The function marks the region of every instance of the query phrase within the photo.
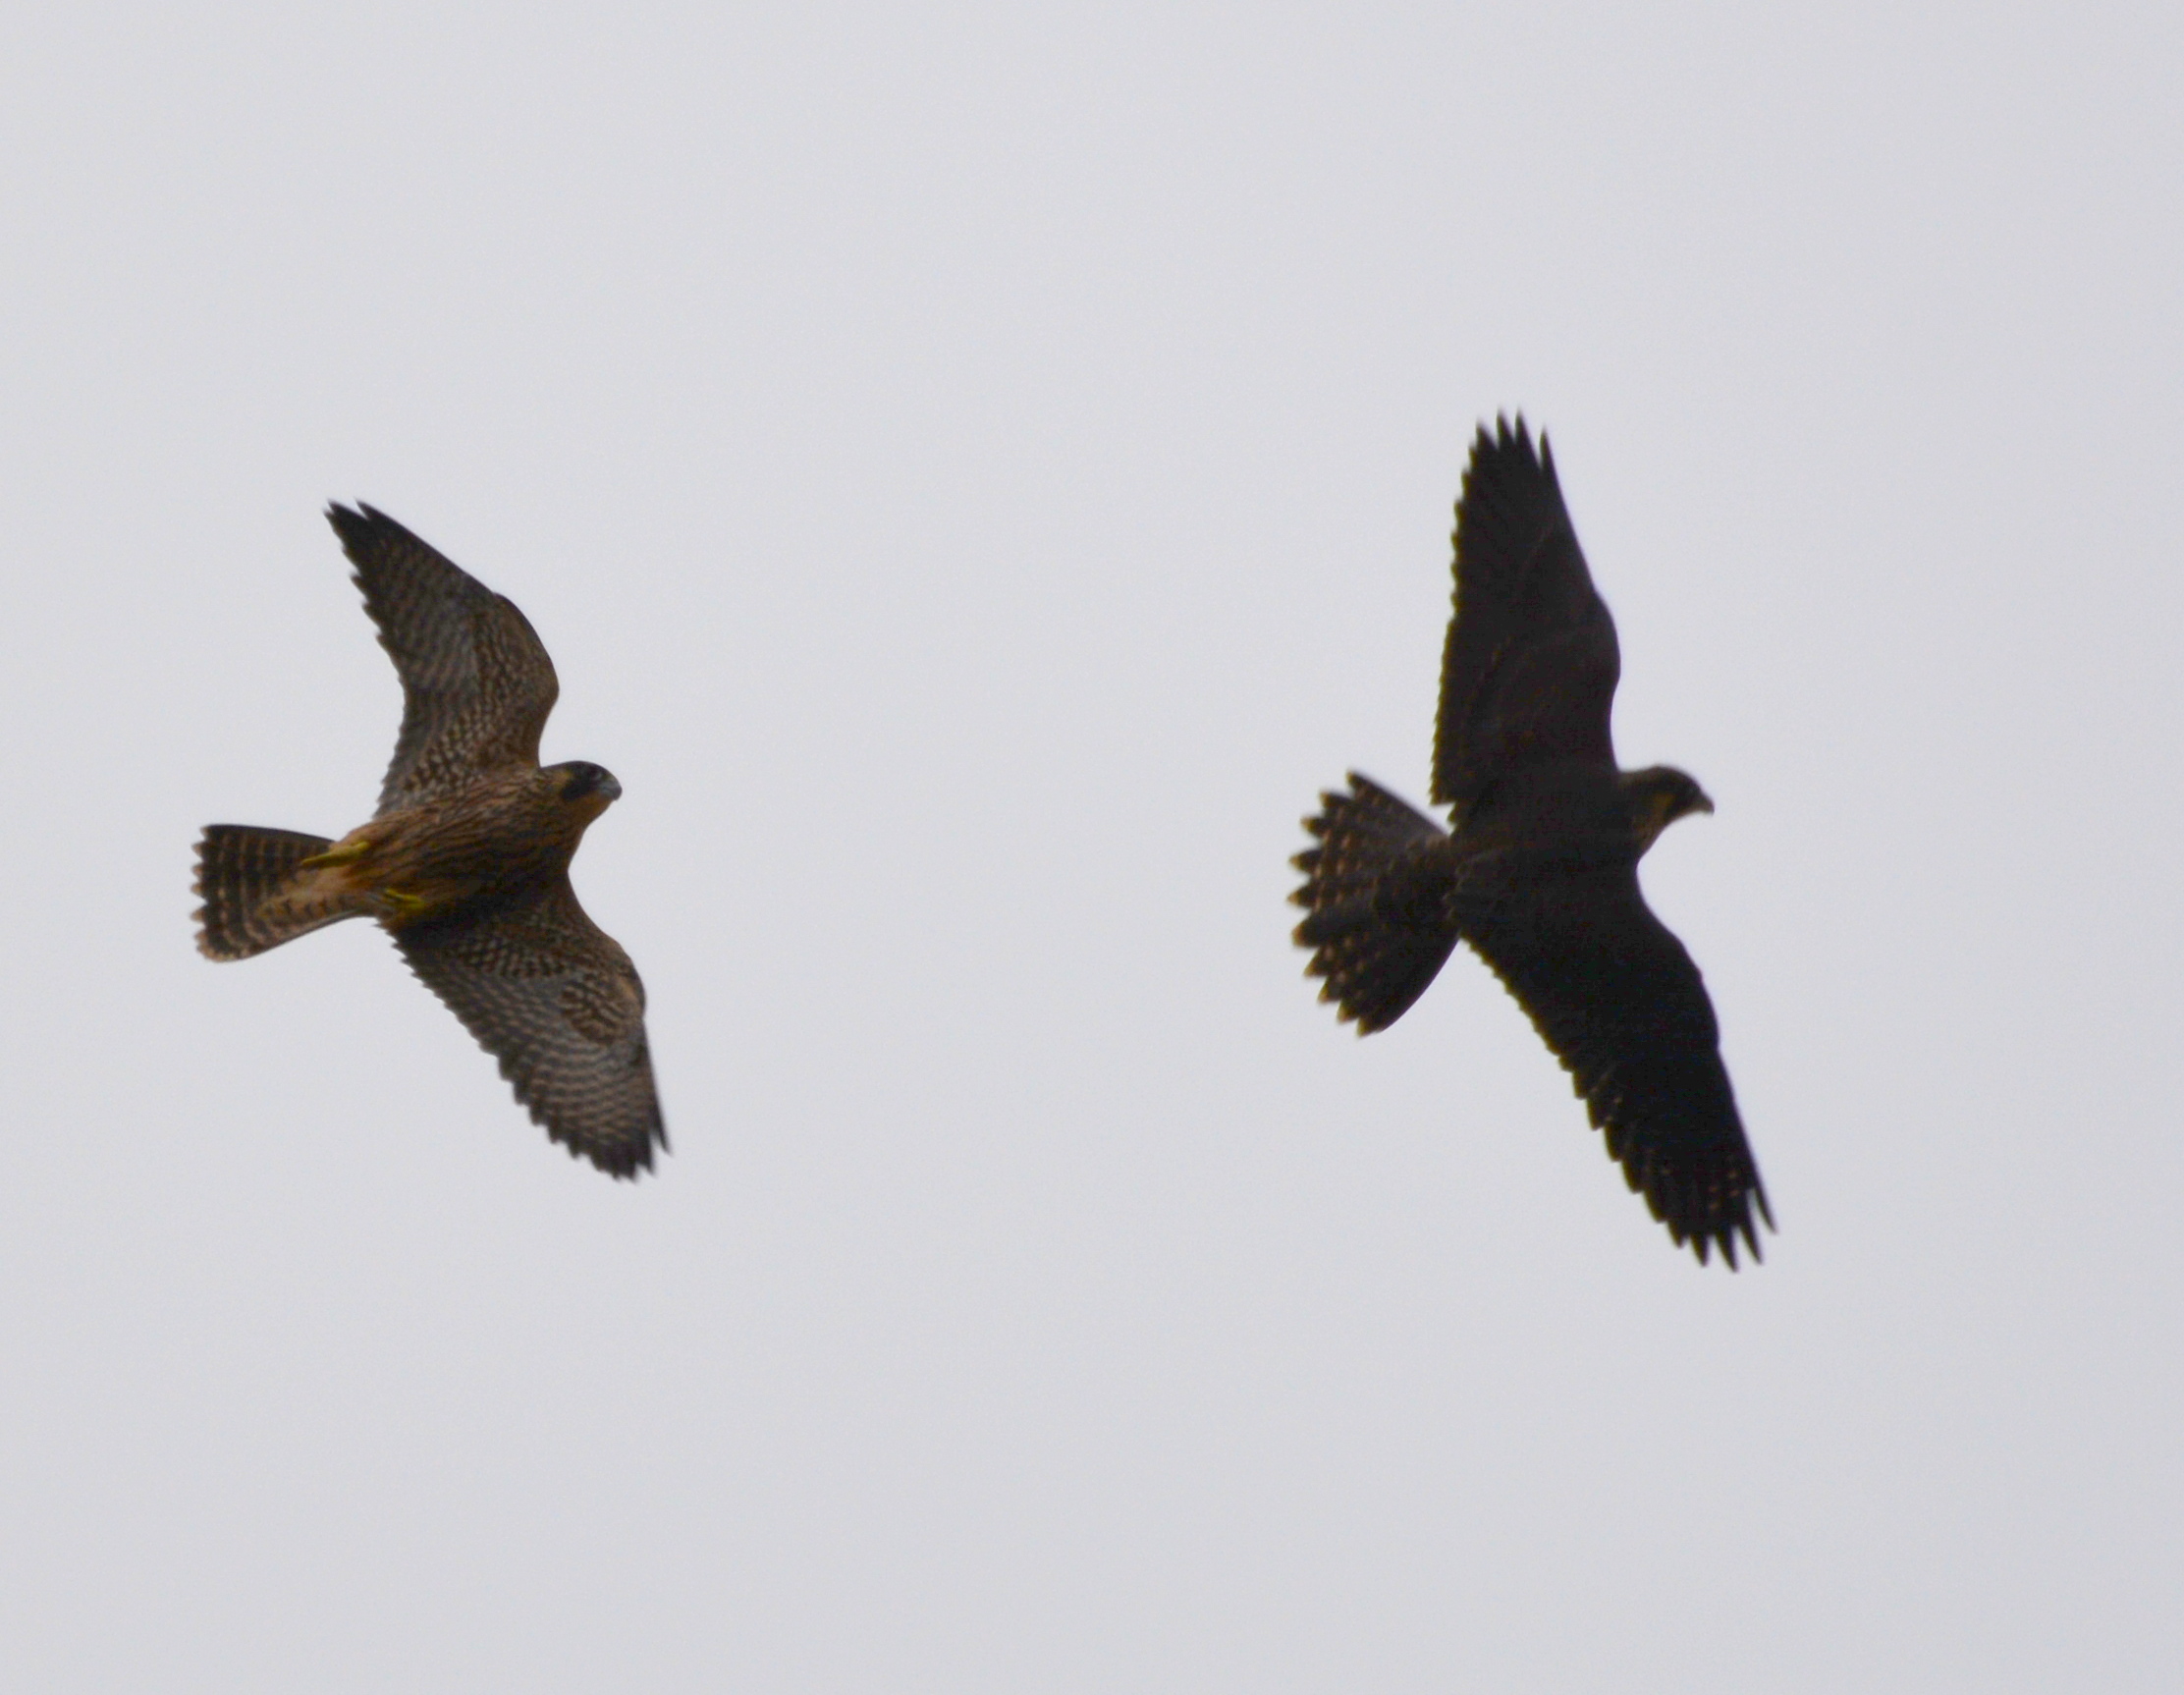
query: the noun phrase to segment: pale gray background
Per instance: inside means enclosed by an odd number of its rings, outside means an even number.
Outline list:
[[[710,8],[14,8],[0,49],[7,1101],[0,1230],[0,1671],[10,1689],[757,1691],[2164,1690],[2184,1686],[2179,797],[2184,16],[2174,6]],[[1630,1197],[1522,1015],[1468,955],[1394,1032],[1360,1044],[1315,1002],[1287,937],[1297,817],[1350,765],[1424,798],[1452,502],[1475,422],[1516,406],[1554,432],[1569,501],[1623,635],[1622,754],[1688,766],[1720,803],[1647,861],[1648,893],[1703,963],[1781,1230],[1758,1272],[1700,1271]],[[654,1179],[618,1187],[545,1143],[470,1041],[362,924],[232,967],[191,951],[190,840],[215,818],[340,832],[369,812],[400,699],[318,509],[330,496],[381,503],[527,611],[565,683],[545,752],[606,762],[628,787],[576,864],[583,900],[643,967],[675,1152]]]

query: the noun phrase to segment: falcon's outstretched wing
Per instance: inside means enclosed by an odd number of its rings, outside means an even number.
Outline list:
[[[1457,897],[1462,932],[1516,997],[1574,1081],[1612,1156],[1679,1245],[1688,1240],[1703,1263],[1716,1246],[1733,1268],[1738,1235],[1759,1258],[1754,1212],[1774,1226],[1719,1051],[1718,1025],[1701,974],[1684,948],[1645,905],[1633,865],[1571,866],[1528,878],[1522,889],[1465,891]]]
[[[630,1176],[652,1165],[653,1148],[667,1146],[643,1020],[645,998],[640,979],[624,950],[587,918],[565,875],[497,905],[401,929],[395,936],[412,969],[498,1060],[517,1096],[554,1138],[615,1176]]]
[[[1592,581],[1561,495],[1544,435],[1538,455],[1520,416],[1513,430],[1503,417],[1493,437],[1479,429],[1456,510],[1454,610],[1446,642],[1431,793],[1435,803],[1466,805],[1512,766],[1571,758],[1614,769],[1609,716],[1620,667],[1613,622]]]
[[[460,786],[480,770],[507,763],[535,763],[541,731],[559,693],[551,659],[521,612],[510,600],[489,590],[393,519],[364,504],[356,511],[333,504],[326,513],[355,570],[355,577],[404,685],[405,715],[395,753],[384,780],[376,816]]]

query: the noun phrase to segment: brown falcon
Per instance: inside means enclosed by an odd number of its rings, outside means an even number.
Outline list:
[[[585,830],[622,792],[610,772],[581,761],[539,767],[539,736],[559,693],[553,664],[523,614],[383,513],[333,506],[327,512],[405,689],[404,721],[373,818],[338,841],[255,826],[208,825],[197,847],[198,949],[212,959],[245,958],[342,918],[373,916],[390,932],[414,972],[496,1058],[519,1098],[553,1138],[619,1178],[651,1167],[654,1147],[667,1145],[644,1028],[644,989],[626,952],[587,918],[569,881],[569,865]]]
[[[1643,901],[1636,864],[1669,822],[1713,804],[1689,775],[1665,766],[1625,772],[1615,762],[1609,724],[1620,660],[1613,621],[1595,588],[1564,504],[1545,435],[1537,454],[1522,421],[1478,431],[1456,511],[1454,611],[1446,641],[1431,799],[1451,808],[1452,833],[1356,773],[1304,826],[1320,843],[1292,860],[1307,880],[1291,899],[1310,912],[1293,932],[1328,999],[1365,1034],[1390,1026],[1422,995],[1459,940],[1469,942],[1515,996],[1565,1068],[1625,1176],[1679,1245],[1688,1241],[1703,1264],[1716,1246],[1733,1270],[1738,1236],[1759,1257],[1754,1212],[1774,1226],[1719,1050],[1717,1020],[1697,966]]]

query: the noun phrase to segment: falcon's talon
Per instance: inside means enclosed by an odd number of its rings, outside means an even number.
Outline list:
[[[361,858],[371,850],[372,843],[366,840],[359,840],[299,861],[298,869],[313,869],[337,866],[354,862]]]
[[[430,902],[424,898],[389,888],[380,891],[381,899],[392,906],[398,915],[409,917],[420,916],[430,908]]]

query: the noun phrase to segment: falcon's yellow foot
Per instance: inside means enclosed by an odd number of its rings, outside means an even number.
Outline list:
[[[336,866],[353,862],[362,857],[370,850],[372,844],[364,839],[343,846],[338,846],[322,853],[299,861],[299,868],[307,869]]]
[[[431,904],[426,899],[388,888],[380,891],[380,896],[399,917],[411,918],[421,916],[429,910]]]

